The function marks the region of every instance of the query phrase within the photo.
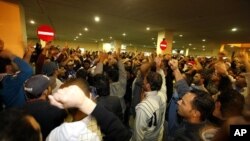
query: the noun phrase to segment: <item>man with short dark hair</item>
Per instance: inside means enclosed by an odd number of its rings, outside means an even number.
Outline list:
[[[169,118],[171,118],[170,122],[174,123],[173,125],[169,126],[169,131],[170,129],[172,134],[168,135],[168,140],[173,141],[183,140],[184,141],[195,141],[202,140],[200,134],[200,130],[204,128],[207,124],[206,120],[212,113],[214,109],[214,102],[211,96],[207,92],[200,90],[194,89],[190,91],[189,87],[183,77],[178,68],[178,61],[176,60],[170,60],[169,64],[175,76],[176,82],[176,86],[178,95],[180,98],[179,100],[175,99],[174,98],[172,102],[177,101],[178,107],[177,113],[176,114],[176,109],[174,112],[175,107],[170,107]],[[182,117],[180,118],[177,117],[177,114]],[[170,105],[173,106],[175,105]]]
[[[157,72],[149,71],[149,72],[145,77],[143,83],[143,87],[144,93],[142,97],[141,101],[136,107],[136,114],[134,126],[134,130],[132,138],[133,141],[149,141],[149,140],[153,141],[162,140],[163,136],[163,135],[165,116],[167,98],[166,94],[165,75],[163,71],[160,67],[161,67],[161,59],[159,58],[155,58],[156,64]],[[151,61],[150,63],[142,64],[149,67],[148,70],[152,67]]]
[[[92,86],[96,89],[96,93],[97,97],[96,99],[97,103],[102,105],[106,108],[112,112],[118,117],[122,120],[121,121],[123,120],[123,116],[122,109],[121,105],[120,100],[118,97],[114,96],[110,96],[110,85],[109,80],[105,75],[101,74],[98,74],[93,77],[93,82]]]
[[[66,111],[58,108],[52,105],[51,106],[48,100],[47,102],[47,96],[51,94],[52,89],[51,91],[50,82],[51,84],[50,78],[44,75],[35,75],[28,79],[24,84],[24,89],[26,93],[25,93],[28,99],[26,104],[25,104],[23,108],[26,112],[34,117],[40,125],[41,126],[41,130],[43,137],[44,140],[50,132],[51,131],[56,127],[63,123],[64,119],[66,116]]]
[[[16,56],[10,52],[6,50],[2,50],[0,53],[0,86],[1,91],[0,96],[0,101],[4,104],[6,108],[15,107],[21,107],[24,103],[25,105],[26,100],[23,88],[23,84],[32,74],[32,69],[30,65],[20,58]],[[16,70],[19,69],[19,72]],[[16,66],[17,65],[18,68],[16,68]],[[15,66],[14,63],[16,64]]]
[[[196,72],[194,76],[193,75],[193,80],[191,86],[191,88],[202,90],[206,92],[207,92],[209,91],[205,88],[204,84],[204,80],[205,82],[204,76],[202,72]]]

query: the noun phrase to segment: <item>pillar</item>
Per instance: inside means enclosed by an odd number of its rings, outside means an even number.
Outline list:
[[[24,17],[24,11],[19,2],[12,2],[0,1],[0,34],[1,32],[0,38],[4,41],[5,47],[5,49],[7,49],[14,53],[15,54],[20,57],[23,57],[24,51],[24,49],[27,44],[26,29]]]
[[[117,52],[120,48],[121,50],[121,45],[122,45],[121,41],[116,40],[113,42],[114,50],[115,51]]]
[[[156,50],[157,54],[172,54],[172,48],[173,36],[173,32],[163,31],[159,32],[158,33],[157,42],[157,46]],[[165,38],[165,39],[167,43],[167,48],[165,50],[161,50],[160,45],[160,44],[164,38]]]
[[[189,48],[186,48],[185,55],[186,56],[190,55],[189,54]]]

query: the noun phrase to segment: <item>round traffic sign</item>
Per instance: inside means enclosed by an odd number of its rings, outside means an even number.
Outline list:
[[[51,26],[47,25],[42,25],[38,27],[37,32],[38,38],[44,41],[48,41],[46,42],[51,41],[53,40],[55,35],[54,30]]]
[[[167,43],[164,38],[163,40],[160,44],[160,48],[163,50],[165,50],[167,47]]]

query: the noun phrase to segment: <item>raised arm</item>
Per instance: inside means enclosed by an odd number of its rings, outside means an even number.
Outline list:
[[[174,77],[175,75],[176,84],[177,92],[179,96],[180,97],[181,97],[186,93],[189,91],[189,87],[186,81],[183,77],[178,67],[178,61],[174,59],[173,59],[169,61],[169,65],[173,71]]]
[[[8,58],[14,62],[18,67],[20,71],[17,76],[18,77],[16,78],[21,80],[18,82],[22,83],[29,77],[32,75],[33,71],[30,65],[22,59],[18,57],[10,52],[6,50],[4,50],[0,52],[0,56],[5,57],[3,58]]]
[[[99,126],[101,127],[101,132],[105,135],[103,138],[104,140],[121,141],[129,141],[132,135],[131,133],[115,115],[103,107],[95,103],[85,95],[85,94],[78,86],[74,85],[72,86],[67,87],[69,88],[64,88],[60,90],[52,95],[49,95],[49,99],[52,105],[54,105],[60,108],[66,108],[75,107],[77,108],[84,113],[88,115],[91,115],[95,117]]]

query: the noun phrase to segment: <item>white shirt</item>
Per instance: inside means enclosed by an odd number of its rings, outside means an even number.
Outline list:
[[[101,141],[102,139],[102,137],[100,129],[97,124],[96,120],[93,117],[89,116],[80,121],[68,123],[64,123],[58,127],[51,131],[51,132],[46,139],[46,141]]]
[[[166,102],[167,98],[166,93],[165,76],[163,71],[159,69],[158,73],[161,74],[162,78],[162,85],[160,90],[159,91],[155,91],[145,92],[146,96],[144,100],[139,103],[136,107],[136,117],[135,121],[134,128],[133,136],[131,140],[134,141],[161,141],[163,137],[163,125],[165,120]]]

